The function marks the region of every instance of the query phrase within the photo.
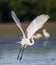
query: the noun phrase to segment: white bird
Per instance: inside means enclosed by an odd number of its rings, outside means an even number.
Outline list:
[[[23,35],[22,40],[20,42],[16,42],[21,44],[21,46],[18,57],[17,56],[17,60],[19,57],[19,60],[21,60],[23,55],[24,48],[28,46],[32,46],[34,43],[33,36],[35,32],[39,30],[39,29],[43,27],[44,23],[49,19],[49,16],[44,14],[41,15],[35,18],[28,27],[25,32],[25,34],[21,26],[20,20],[19,20],[14,12],[15,11],[11,11],[11,15],[13,19],[18,27],[18,29],[19,27]],[[21,55],[21,56],[20,57],[20,55]]]
[[[49,38],[50,36],[50,34],[45,30],[47,29],[43,29],[43,31],[42,31],[45,38]]]

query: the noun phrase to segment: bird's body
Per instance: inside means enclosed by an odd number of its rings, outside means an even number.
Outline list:
[[[31,41],[28,38],[22,38],[22,40],[20,42],[23,47],[25,45],[26,48],[27,46],[32,46],[34,44],[34,41],[32,37]],[[17,43],[19,43],[18,41]],[[32,41],[32,42],[31,42]]]
[[[30,43],[29,39],[25,38],[24,37],[21,41],[21,44],[22,46],[27,45],[27,47]]]
[[[17,56],[17,60],[19,57],[19,60],[21,60],[23,55],[24,48],[28,46],[32,46],[34,43],[33,36],[35,32],[39,30],[39,29],[43,27],[44,23],[49,19],[49,16],[44,14],[41,15],[35,18],[28,27],[25,32],[25,34],[21,26],[21,24],[15,13],[12,11],[11,14],[12,17],[18,27],[18,29],[19,27],[23,35],[22,40],[20,42],[16,42],[21,44],[21,46],[18,57]],[[21,55],[21,56],[20,57],[20,55]]]

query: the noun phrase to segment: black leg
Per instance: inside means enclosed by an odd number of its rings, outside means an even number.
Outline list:
[[[20,53],[22,49],[22,46],[19,51],[19,53],[17,59],[17,61],[20,55]]]
[[[24,47],[22,49],[21,57],[19,58],[20,62],[23,56],[24,48]]]

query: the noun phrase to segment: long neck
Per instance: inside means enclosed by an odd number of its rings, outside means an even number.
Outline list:
[[[29,44],[32,46],[34,44],[34,40],[32,36],[31,41],[33,41]]]

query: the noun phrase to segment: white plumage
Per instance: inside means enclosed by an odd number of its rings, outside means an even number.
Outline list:
[[[20,61],[22,58],[23,52],[25,47],[28,46],[32,46],[34,43],[33,36],[35,32],[39,30],[39,29],[43,27],[43,25],[49,18],[49,16],[44,14],[41,15],[35,18],[28,27],[25,32],[25,34],[21,26],[21,24],[15,13],[12,11],[11,10],[11,15],[13,19],[18,27],[18,29],[19,27],[23,35],[22,41],[21,39],[20,43],[22,46],[19,52],[19,54],[17,58],[18,60],[18,57]],[[20,53],[21,51],[21,56],[19,58]],[[19,42],[18,41],[18,43],[19,43]]]
[[[34,19],[31,23],[26,30],[28,39],[30,39],[35,32],[39,30],[39,29],[43,27],[43,25],[49,18],[49,16],[44,14],[43,14],[39,16]]]

